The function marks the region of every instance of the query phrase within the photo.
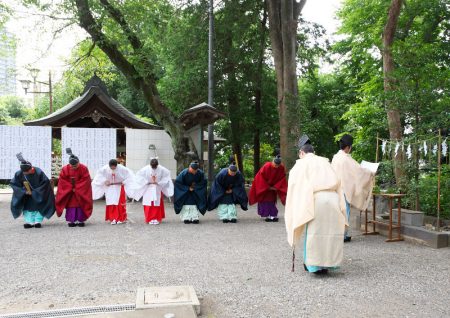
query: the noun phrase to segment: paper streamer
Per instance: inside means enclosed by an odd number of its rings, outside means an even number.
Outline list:
[[[442,156],[446,157],[447,155],[448,148],[447,141],[447,137],[442,144]]]
[[[434,154],[432,155],[436,155],[438,150],[438,146],[436,143],[433,147],[432,153]]]
[[[410,143],[407,148],[407,152],[406,152],[408,160],[409,159],[413,158],[412,157],[412,151]]]
[[[400,143],[398,142],[397,142],[395,147],[395,151],[393,152],[395,152],[394,156],[397,157],[398,151],[400,147]]]

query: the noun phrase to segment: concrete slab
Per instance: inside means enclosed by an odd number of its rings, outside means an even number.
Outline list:
[[[431,247],[436,249],[448,247],[450,244],[450,237],[449,232],[439,232],[428,230],[423,227],[420,227],[402,224],[402,233],[405,240],[406,241],[417,243]],[[376,228],[379,233],[384,236],[387,236],[388,232],[388,224],[377,224]],[[360,229],[363,233],[364,229],[364,215],[361,220],[361,227]],[[396,237],[396,231],[394,231],[392,236]],[[371,230],[373,226],[369,225],[369,230]],[[368,217],[371,218],[371,216]]]
[[[155,287],[138,288],[136,300],[136,310],[139,310],[153,308],[170,308],[178,306],[192,306],[197,314],[200,314],[200,303],[193,287],[191,286],[153,286]]]
[[[192,305],[176,305],[169,308],[162,307],[154,308],[150,308],[133,311],[110,313],[101,314],[87,315],[81,317],[98,318],[197,318],[197,315]]]
[[[419,226],[417,227],[423,226],[424,214],[424,212],[411,210],[402,208],[401,215],[401,219],[402,225],[404,225]],[[393,222],[397,222],[398,217],[397,213],[398,214],[396,210],[393,210]]]

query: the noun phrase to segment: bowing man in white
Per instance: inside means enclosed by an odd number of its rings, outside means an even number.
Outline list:
[[[126,193],[130,195],[131,186],[133,182],[134,176],[133,172],[129,169],[119,164],[116,159],[111,159],[108,165],[103,166],[102,168],[98,170],[94,179],[92,182],[92,191],[94,200],[101,199],[104,194],[106,201],[105,221],[110,221],[112,225],[124,223],[127,221],[126,204]]]
[[[174,186],[171,177],[170,171],[166,168],[160,165],[156,158],[152,158],[149,165],[144,167],[136,173],[135,183],[132,197],[136,200],[139,200],[142,196],[142,202],[144,209],[145,222],[149,224],[159,224],[165,217],[163,194],[167,197],[173,196],[174,192]]]

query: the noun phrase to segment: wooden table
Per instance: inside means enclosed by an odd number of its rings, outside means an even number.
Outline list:
[[[373,193],[373,215],[372,220],[368,220],[368,212],[366,208],[365,215],[365,231],[364,235],[371,235],[380,234],[376,230],[376,224],[384,224],[388,225],[388,238],[385,242],[390,242],[403,241],[403,237],[401,233],[401,198],[405,196],[405,194],[399,194],[377,193]],[[376,218],[376,197],[384,197],[388,199],[389,213],[389,222],[377,221]],[[397,209],[398,213],[397,224],[393,224],[393,218],[392,214],[393,206],[393,201],[397,198]],[[392,239],[392,231],[397,229],[397,237]],[[368,223],[372,224],[372,232],[368,232]]]

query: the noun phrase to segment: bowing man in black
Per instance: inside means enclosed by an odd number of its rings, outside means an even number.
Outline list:
[[[174,206],[176,214],[180,214],[181,220],[186,224],[199,224],[199,214],[200,212],[203,216],[206,211],[207,199],[207,183],[204,172],[199,167],[198,161],[193,161],[188,168],[184,169],[177,177],[175,182],[174,199]]]
[[[233,162],[228,168],[224,168],[216,175],[208,200],[208,210],[210,211],[218,207],[218,213],[219,219],[223,221],[223,223],[237,223],[237,215],[236,204],[239,204],[245,212],[248,208],[248,198],[246,193],[243,175],[238,170],[236,165]]]
[[[16,172],[10,183],[13,190],[13,194],[11,202],[11,213],[16,220],[22,213],[25,220],[24,229],[35,228],[40,228],[45,216],[49,220],[55,211],[55,196],[49,180],[43,171],[37,167],[33,167],[31,163],[23,158],[22,153],[16,154],[20,162],[20,170]]]

